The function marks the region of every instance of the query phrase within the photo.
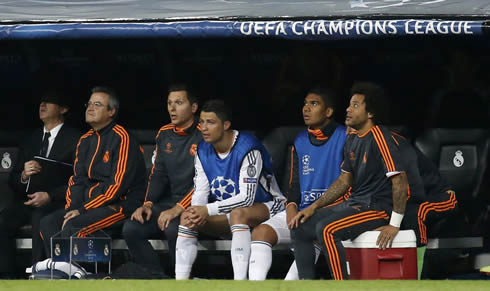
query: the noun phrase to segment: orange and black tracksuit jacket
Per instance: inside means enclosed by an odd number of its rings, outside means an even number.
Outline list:
[[[351,134],[347,139],[344,149],[344,161],[342,165],[342,171],[350,173],[352,177],[352,192],[349,198],[345,203],[349,206],[361,207],[359,211],[354,210],[346,211],[344,217],[335,217],[338,219],[325,222],[321,236],[317,238],[322,241],[328,255],[328,263],[334,279],[343,279],[348,278],[344,252],[338,252],[342,247],[341,240],[356,237],[363,232],[372,230],[381,225],[389,223],[389,216],[392,210],[393,201],[392,184],[390,175],[407,171],[401,156],[400,147],[392,137],[392,133],[385,127],[376,125],[363,135]]]
[[[142,203],[146,181],[146,170],[143,156],[138,143],[122,126],[112,123],[98,131],[91,129],[80,138],[76,150],[76,155],[74,163],[74,174],[69,180],[66,196],[66,211],[77,209],[82,214],[93,209],[107,206],[111,206],[128,217]]]
[[[194,173],[194,157],[196,152],[197,146],[202,140],[202,136],[197,120],[190,127],[183,129],[177,128],[171,123],[160,128],[156,136],[156,144],[154,156],[154,163],[149,176],[145,199],[145,205],[155,206],[162,210],[170,208],[177,204],[186,209],[190,204],[194,185],[193,181]]]

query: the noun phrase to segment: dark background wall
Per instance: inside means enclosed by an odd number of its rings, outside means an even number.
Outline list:
[[[201,99],[222,98],[231,101],[234,111],[234,127],[240,129],[251,129],[263,132],[281,125],[302,125],[301,106],[307,89],[313,86],[321,85],[333,88],[342,98],[336,117],[342,123],[352,83],[357,80],[375,81],[386,88],[392,102],[390,123],[408,126],[414,134],[425,128],[432,126],[469,127],[488,127],[490,86],[490,40],[485,38],[421,38],[339,41],[296,41],[253,39],[116,39],[0,41],[0,115],[2,119],[1,129],[27,129],[39,126],[38,113],[38,98],[45,89],[63,87],[72,101],[72,109],[67,122],[85,129],[83,104],[88,100],[90,88],[102,84],[114,87],[121,97],[121,112],[119,122],[129,128],[156,129],[169,121],[166,111],[166,88],[171,82],[183,80],[193,85]]]

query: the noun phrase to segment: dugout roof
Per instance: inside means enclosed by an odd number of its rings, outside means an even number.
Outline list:
[[[350,0],[332,0],[328,1],[314,0],[205,0],[172,1],[168,0],[106,0],[101,1],[85,0],[72,1],[50,0],[5,0],[0,2],[0,39],[73,38],[99,37],[108,38],[133,37],[255,37],[302,39],[332,39],[390,35],[423,34],[483,34],[486,30],[486,20],[490,19],[490,3],[486,0]]]

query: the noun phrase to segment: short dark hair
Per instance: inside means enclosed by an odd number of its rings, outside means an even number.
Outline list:
[[[118,97],[114,89],[111,88],[106,86],[96,86],[91,89],[91,94],[98,93],[104,93],[108,95],[109,97],[109,101],[108,108],[111,109],[115,109],[115,114],[113,119],[115,120],[119,113],[119,111],[120,105]]]
[[[188,85],[184,83],[173,83],[175,84],[171,84],[168,89],[168,94],[172,93],[170,92],[182,91],[186,91],[188,100],[191,105],[195,103],[198,104],[199,101],[197,96],[194,93],[193,89]]]
[[[228,106],[223,100],[217,99],[211,99],[213,100],[208,100],[203,106],[201,112],[212,112],[216,114],[219,119],[223,122],[228,121],[232,121],[232,112],[231,107]]]
[[[356,94],[360,94],[364,95],[364,102],[366,105],[366,111],[373,115],[372,121],[376,124],[386,123],[388,121],[389,103],[385,95],[385,92],[383,88],[376,84],[371,82],[355,82],[351,88],[350,92],[352,96]]]
[[[308,90],[307,94],[315,94],[320,96],[324,102],[326,106],[331,108],[335,110],[336,109],[337,101],[337,95],[334,91],[327,88],[321,87],[313,87],[312,89]]]

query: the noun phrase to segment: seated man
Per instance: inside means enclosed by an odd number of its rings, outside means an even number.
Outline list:
[[[417,148],[413,148],[415,162],[418,167],[420,178],[423,182],[425,195],[412,195],[407,203],[406,216],[402,224],[405,229],[414,229],[417,239],[417,246],[421,247],[426,245],[428,240],[427,233],[427,228],[451,213],[456,209],[457,202],[455,193],[448,184],[441,176],[436,166]]]
[[[381,231],[376,244],[382,249],[389,247],[399,230],[405,209],[408,192],[408,184],[405,166],[401,156],[399,146],[392,137],[391,131],[384,127],[375,124],[380,122],[386,105],[383,89],[371,83],[357,83],[352,87],[350,104],[347,110],[346,125],[356,130],[356,134],[350,134],[344,147],[344,157],[339,178],[332,183],[327,191],[311,205],[298,213],[290,222],[295,251],[295,255],[300,279],[315,279],[313,240],[317,239],[321,243],[332,277],[337,280],[348,279],[346,260],[342,240],[354,239],[363,232],[377,229]],[[321,208],[333,202],[345,193],[352,186],[351,195],[347,201],[331,207]]]
[[[325,89],[314,89],[309,91],[305,98],[302,112],[305,124],[308,128],[297,136],[291,151],[291,175],[287,198],[286,210],[274,216],[254,229],[252,233],[252,239],[249,269],[249,280],[265,280],[272,263],[272,247],[279,243],[290,244],[290,231],[287,224],[298,212],[312,203],[326,191],[330,185],[340,174],[340,168],[343,158],[343,149],[346,138],[346,127],[337,123],[332,119],[334,112],[335,97],[333,93]],[[288,280],[296,276],[296,269],[294,264],[287,276]],[[339,204],[344,198],[340,197]]]
[[[149,181],[144,204],[137,209],[131,216],[131,220],[126,221],[123,228],[123,233],[130,253],[136,262],[153,273],[155,277],[166,276],[160,264],[159,256],[155,252],[147,239],[153,236],[167,238],[169,249],[169,263],[173,274],[175,266],[175,250],[180,214],[189,206],[193,192],[194,158],[196,149],[202,138],[195,114],[198,108],[197,98],[191,93],[187,86],[179,84],[170,87],[167,102],[167,107],[172,123],[162,127],[157,134],[156,139],[155,161],[149,176]]]
[[[50,255],[50,238],[60,230],[64,230],[66,235],[73,235],[75,230],[78,237],[85,237],[99,230],[103,229],[109,233],[114,226],[119,225],[142,203],[146,181],[146,170],[142,153],[136,140],[130,136],[126,130],[115,122],[119,108],[119,101],[114,93],[110,88],[102,87],[95,87],[86,106],[85,120],[92,128],[79,139],[74,164],[74,175],[69,179],[68,188],[66,192],[66,203],[65,208],[55,212],[41,220],[41,234],[43,238],[46,252]]]
[[[9,178],[9,184],[15,192],[14,204],[0,212],[0,251],[2,260],[0,262],[0,277],[14,277],[13,270],[15,263],[15,241],[14,237],[18,229],[22,226],[28,224],[32,224],[32,263],[42,260],[45,256],[43,244],[39,234],[40,229],[39,224],[41,218],[57,209],[63,209],[68,179],[72,168],[66,166],[67,176],[46,181],[47,177],[54,175],[53,168],[42,168],[39,162],[33,157],[40,156],[68,164],[72,164],[74,158],[76,143],[80,136],[80,132],[64,124],[65,115],[69,112],[67,97],[60,92],[51,91],[43,95],[39,108],[39,117],[43,123],[43,127],[31,132],[22,143],[20,148],[19,157]]]
[[[214,235],[229,235],[231,227],[232,237],[231,256],[235,279],[240,280],[246,279],[247,275],[251,236],[250,228],[256,226],[284,209],[284,197],[280,191],[272,171],[271,159],[265,148],[254,136],[231,129],[231,111],[221,100],[210,100],[203,106],[200,118],[200,124],[204,141],[199,144],[195,161],[195,191],[192,198],[191,205],[181,216],[176,249],[176,264],[175,271],[176,279],[188,279],[197,254],[197,240],[198,232]]]

